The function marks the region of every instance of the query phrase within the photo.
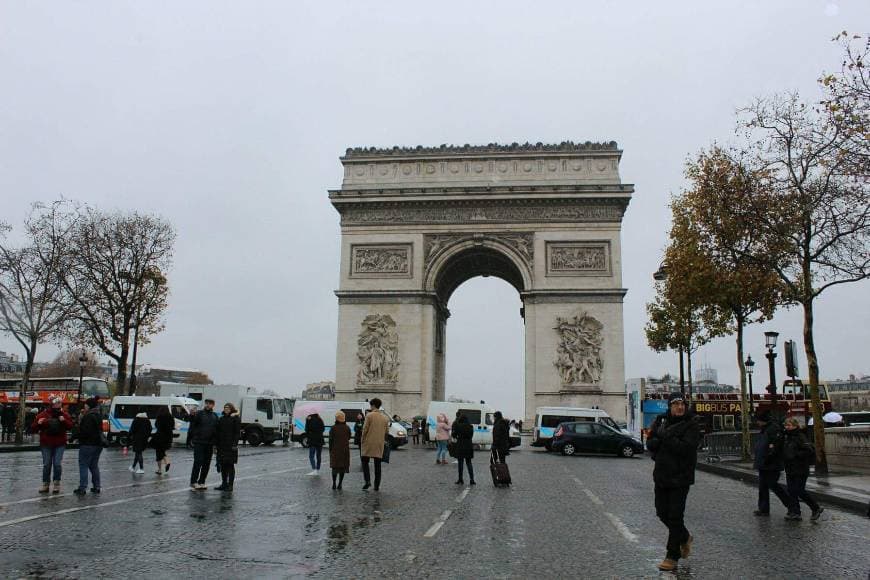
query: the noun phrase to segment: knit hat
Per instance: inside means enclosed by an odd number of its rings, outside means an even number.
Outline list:
[[[669,407],[676,402],[681,402],[685,403],[685,399],[682,393],[678,392],[671,392],[668,398],[668,405]]]
[[[341,422],[345,422],[346,418],[345,413],[340,410],[335,413],[335,417],[337,421]]]

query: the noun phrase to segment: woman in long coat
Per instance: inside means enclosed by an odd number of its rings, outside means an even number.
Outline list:
[[[329,434],[329,451],[330,465],[332,472],[332,489],[342,489],[342,483],[345,474],[349,472],[350,464],[350,448],[351,432],[346,422],[345,414],[339,410],[335,415],[336,421]]]
[[[232,491],[235,477],[235,465],[238,460],[238,442],[240,438],[240,417],[233,403],[226,403],[223,408],[222,414],[218,421],[216,432],[217,461],[220,466],[222,484],[214,489],[222,491]]]
[[[452,431],[452,435],[456,440],[455,452],[458,463],[458,473],[459,477],[455,484],[463,484],[463,463],[467,465],[470,481],[470,485],[475,485],[473,466],[471,460],[474,454],[473,441],[474,428],[469,422],[467,416],[461,415],[458,420],[453,424]]]
[[[132,440],[132,448],[134,452],[134,461],[129,471],[140,474],[144,473],[144,462],[143,453],[148,445],[148,441],[152,432],[152,425],[145,412],[141,412],[136,415],[132,422],[130,430],[130,436]]]
[[[171,464],[168,452],[172,445],[175,422],[167,406],[161,406],[158,411],[157,417],[155,421],[156,432],[152,438],[152,445],[155,449],[157,464],[157,474],[161,475],[169,470]]]

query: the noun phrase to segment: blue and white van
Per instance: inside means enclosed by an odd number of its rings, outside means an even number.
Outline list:
[[[536,412],[533,435],[532,446],[550,448],[551,441],[558,425],[564,422],[570,422],[585,421],[602,423],[622,433],[622,431],[609,415],[601,409],[565,407],[537,407]]]
[[[484,403],[466,403],[438,401],[432,401],[429,405],[426,418],[429,440],[434,442],[436,438],[436,421],[439,414],[444,413],[451,424],[456,418],[458,413],[466,416],[474,429],[473,444],[483,448],[492,447],[492,430],[494,422],[494,415],[495,409]]]
[[[198,408],[198,402],[192,398],[173,396],[116,396],[112,400],[108,416],[109,430],[108,437],[110,441],[116,441],[123,446],[130,445],[129,432],[133,420],[137,414],[142,412],[146,413],[152,424],[152,428],[156,429],[155,420],[160,407],[167,407],[174,418],[175,424],[173,438],[184,444],[188,433],[191,412]]]
[[[299,443],[304,447],[308,447],[308,439],[305,429],[306,418],[313,413],[319,414],[325,425],[324,437],[328,438],[331,428],[335,423],[335,413],[340,410],[344,412],[346,423],[353,433],[359,414],[364,416],[369,412],[370,406],[369,402],[333,401],[319,401],[297,400],[293,409],[291,440]],[[399,422],[393,421],[382,408],[380,412],[384,413],[390,421],[390,425],[387,439],[394,449],[408,443],[408,432]]]

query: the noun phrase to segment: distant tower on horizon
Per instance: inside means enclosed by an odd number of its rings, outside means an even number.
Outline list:
[[[695,369],[695,377],[694,379],[696,383],[707,382],[718,385],[718,375],[717,370],[709,366],[709,363],[705,363],[701,368]]]

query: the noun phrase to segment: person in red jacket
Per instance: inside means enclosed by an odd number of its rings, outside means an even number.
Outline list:
[[[62,459],[67,443],[67,432],[75,425],[69,414],[62,409],[62,400],[58,397],[53,397],[50,402],[50,406],[36,416],[31,427],[32,432],[38,432],[40,439],[40,448],[42,453],[43,465],[42,485],[39,489],[39,493],[48,493],[53,470],[53,487],[52,492],[56,494],[61,492]]]

